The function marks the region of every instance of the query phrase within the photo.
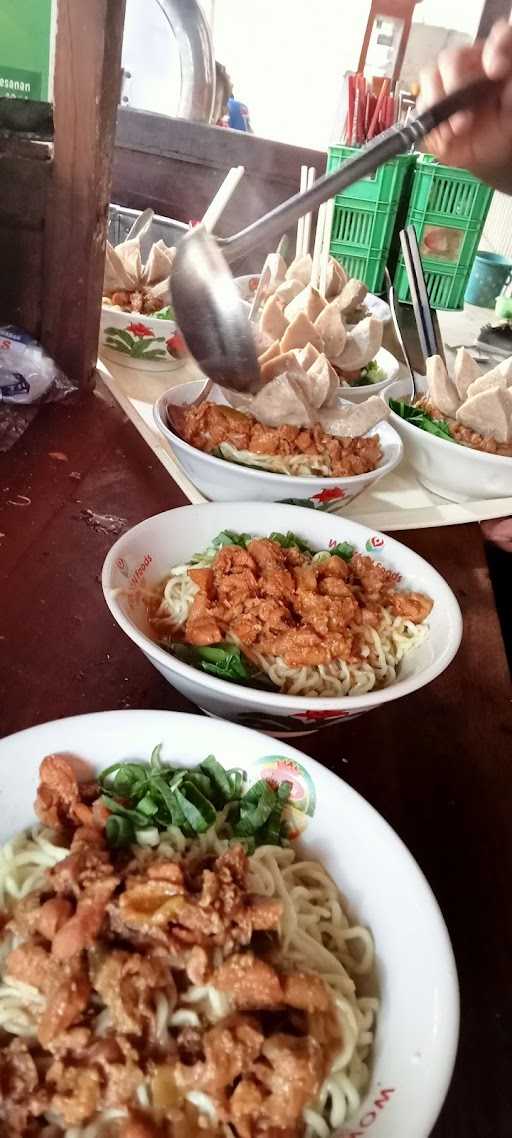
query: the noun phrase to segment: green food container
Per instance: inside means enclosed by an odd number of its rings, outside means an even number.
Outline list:
[[[431,155],[422,155],[418,159],[414,174],[406,224],[413,226],[416,232],[431,306],[436,309],[459,309],[463,307],[466,289],[493,194],[491,189],[468,172],[442,165]],[[403,302],[410,302],[409,286],[402,254],[398,259],[394,283],[397,299]]]

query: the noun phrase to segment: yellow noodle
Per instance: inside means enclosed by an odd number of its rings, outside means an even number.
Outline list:
[[[282,900],[283,910],[279,934],[281,967],[309,971],[321,976],[331,991],[338,1016],[342,1044],[317,1099],[304,1112],[305,1138],[330,1138],[331,1133],[357,1110],[369,1082],[368,1056],[371,1051],[377,1000],[357,993],[358,977],[371,974],[373,966],[373,942],[368,929],[352,923],[344,900],[320,862],[300,859],[291,847],[264,846],[257,849],[249,859],[248,889],[255,894]],[[44,869],[56,864],[68,852],[52,842],[52,832],[39,828],[20,835],[0,850],[0,889],[6,911],[12,911],[27,880],[35,880],[37,890],[42,888]],[[156,1007],[156,1036],[164,1052],[174,1032],[185,1026],[202,1027],[221,1021],[233,1009],[229,996],[210,985],[194,985],[181,994],[178,1006],[171,1009],[165,996],[159,994]],[[8,978],[0,956],[0,1027],[14,1036],[34,1038],[38,1015],[46,1003],[38,990]],[[177,860],[190,849],[218,854],[227,848],[225,812],[218,815],[217,824],[199,839],[186,839],[174,828],[161,835],[159,854]],[[126,1110],[105,1110],[86,1126],[61,1129],[65,1138],[121,1138]],[[194,1091],[186,1096],[198,1109],[205,1123],[216,1119],[214,1104],[202,1091]],[[99,1005],[94,1028],[100,1038],[111,1029],[110,1013]],[[144,1082],[137,1088],[138,1105],[151,1111],[151,1084]],[[134,855],[142,865],[154,855],[148,848],[134,848]],[[18,942],[10,931],[2,937],[5,955]],[[226,1138],[234,1138],[229,1126],[221,1126]],[[60,1119],[48,1116],[47,1121],[60,1125]]]

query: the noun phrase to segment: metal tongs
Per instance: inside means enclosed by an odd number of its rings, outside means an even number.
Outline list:
[[[172,276],[172,298],[177,320],[190,351],[206,375],[223,386],[242,392],[255,392],[261,384],[260,372],[250,323],[228,265],[260,245],[267,245],[304,215],[357,181],[372,174],[386,161],[408,151],[456,112],[473,107],[496,94],[497,85],[488,79],[482,79],[449,95],[404,125],[395,125],[362,148],[357,155],[347,160],[338,171],[320,178],[310,189],[295,195],[237,234],[226,239],[216,239],[200,225],[186,235],[179,244]]]

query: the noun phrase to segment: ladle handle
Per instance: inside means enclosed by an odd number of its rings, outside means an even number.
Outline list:
[[[395,125],[364,146],[355,156],[346,160],[340,169],[317,180],[311,189],[295,195],[237,234],[217,241],[226,259],[231,262],[241,257],[259,244],[269,244],[303,216],[351,185],[375,172],[384,162],[406,152],[458,111],[470,109],[498,92],[498,84],[484,77],[450,94],[404,125]]]

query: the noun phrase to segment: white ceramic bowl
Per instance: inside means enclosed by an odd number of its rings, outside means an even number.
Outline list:
[[[175,321],[121,311],[103,303],[101,311],[99,357],[133,369],[157,372],[172,372],[184,366],[186,359],[186,350],[176,355],[176,348],[171,341],[178,335],[181,340]]]
[[[480,500],[508,497],[512,496],[512,458],[484,453],[436,437],[406,421],[392,411],[390,421],[402,438],[406,457],[421,483],[429,490],[450,501],[461,502],[473,499]],[[410,397],[410,384],[406,381],[400,381],[386,388],[384,395],[385,400]]]
[[[381,348],[375,356],[375,361],[383,374],[383,379],[375,383],[369,383],[363,386],[349,386],[341,388],[340,394],[343,399],[353,403],[361,403],[372,396],[380,394],[392,383],[397,380],[400,370],[400,365],[397,359],[385,348]]]
[[[335,510],[342,509],[368,487],[375,484],[398,465],[402,457],[402,445],[399,435],[386,421],[369,431],[369,435],[379,434],[383,452],[380,464],[374,471],[350,477],[291,476],[269,472],[230,462],[205,453],[181,439],[168,425],[167,410],[168,403],[184,405],[194,401],[202,390],[205,380],[197,380],[169,389],[154,404],[154,418],[159,429],[172,446],[173,451],[194,485],[211,501],[263,500],[300,502],[308,507]],[[225,402],[220,394],[217,401]]]
[[[162,742],[163,762],[196,763],[212,752],[225,767],[243,767],[253,780],[282,762],[302,793],[309,817],[299,844],[307,856],[321,859],[350,905],[355,916],[373,932],[377,957],[377,982],[380,998],[371,1086],[353,1122],[337,1132],[348,1138],[369,1132],[372,1138],[427,1138],[439,1113],[451,1078],[458,1039],[459,1002],[456,969],[448,934],[436,901],[425,878],[405,846],[381,816],[349,786],[328,770],[286,744],[272,745],[266,737],[233,724],[169,712],[129,710],[86,715],[37,726],[0,741],[0,790],[3,806],[0,822],[0,840],[2,844],[34,820],[33,808],[39,764],[45,753],[70,752],[89,760],[98,771],[119,760],[148,758],[155,744]]]
[[[429,683],[446,668],[459,648],[462,626],[459,606],[449,587],[430,565],[394,540],[357,523],[320,512],[286,505],[251,503],[218,503],[178,508],[146,520],[122,535],[108,553],[103,567],[102,584],[106,602],[119,626],[172,685],[206,712],[277,734],[298,735],[350,718],[405,695]],[[328,548],[330,544],[347,541],[399,573],[406,587],[428,594],[435,602],[429,621],[430,635],[404,658],[398,680],[387,688],[357,696],[317,698],[271,693],[221,680],[180,661],[155,643],[141,589],[155,588],[175,565],[181,564],[206,547],[224,529],[257,535],[293,531],[316,550]]]

